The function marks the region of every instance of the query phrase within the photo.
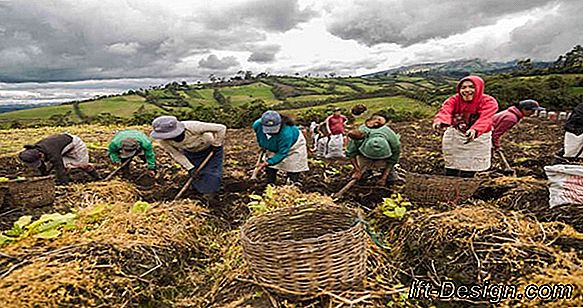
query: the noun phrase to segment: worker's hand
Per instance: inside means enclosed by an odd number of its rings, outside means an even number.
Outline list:
[[[466,143],[468,143],[476,139],[477,135],[477,131],[473,129],[471,129],[467,131],[465,135],[466,135],[467,139]]]
[[[148,176],[152,177],[153,178],[154,178],[156,174],[156,170],[148,170],[147,172]]]
[[[362,175],[362,170],[359,168],[354,168],[354,172],[352,176],[352,179],[356,179],[357,180],[361,179],[363,174]]]
[[[257,164],[256,165],[257,171],[260,172],[264,170],[268,165],[268,163],[266,162],[261,162]]]
[[[446,124],[442,123],[433,123],[432,128],[435,130],[441,130],[445,128],[446,126]]]

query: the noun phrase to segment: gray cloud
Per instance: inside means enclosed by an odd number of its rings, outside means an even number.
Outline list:
[[[204,68],[215,70],[225,70],[231,67],[233,67],[239,65],[239,64],[235,57],[229,56],[219,59],[216,55],[212,54],[205,59],[201,59],[199,62],[199,67]]]
[[[574,2],[561,3],[556,12],[557,13],[538,21],[531,21],[524,25],[513,30],[511,33],[509,42],[501,46],[502,51],[510,55],[517,57],[529,57],[537,59],[552,60],[572,49],[574,45],[583,43],[583,1],[572,1]]]
[[[267,31],[280,32],[284,32],[293,28],[298,24],[309,20],[317,15],[316,12],[308,8],[301,11],[297,0],[280,0],[276,1],[268,0],[253,0],[251,1],[231,6],[227,9],[216,10],[200,14],[199,17],[207,27],[214,29],[225,29],[245,26],[258,27]]]
[[[529,58],[539,60],[551,61],[557,59],[559,55],[563,54],[570,50],[577,44],[583,43],[583,2],[567,1],[559,4],[540,19],[532,20],[510,32],[508,37],[497,37],[495,33],[474,43],[454,45],[436,42],[422,44],[411,46],[406,49],[410,56],[402,61],[403,65],[424,62],[443,61],[466,58],[481,58],[490,60],[501,61]]]
[[[105,0],[80,3],[72,0],[53,1],[32,0],[3,2],[0,6],[0,81],[46,81],[158,76],[163,77],[193,75],[192,67],[183,62],[186,58],[213,50],[245,51],[248,44],[265,40],[266,36],[264,31],[250,27],[242,27],[210,30],[196,19],[181,17],[153,2]]]
[[[275,55],[280,51],[281,47],[278,45],[265,45],[267,46],[262,46],[256,47],[260,50],[254,50],[248,59],[249,62],[266,63],[270,63],[275,61]]]
[[[393,43],[406,46],[425,41],[432,38],[443,38],[456,34],[463,33],[474,27],[493,24],[502,17],[510,14],[522,12],[556,2],[556,0],[521,0],[509,1],[503,0],[469,1],[447,0],[442,1],[424,0],[401,0],[389,2],[378,0],[359,0],[353,7],[335,10],[327,27],[329,32],[343,39],[352,39],[369,46],[384,43]]]

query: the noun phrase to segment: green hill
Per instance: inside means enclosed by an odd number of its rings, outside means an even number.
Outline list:
[[[226,82],[191,85],[181,84],[175,82],[141,91],[130,91],[131,94],[114,96],[88,101],[16,111],[0,114],[0,126],[11,126],[18,122],[18,126],[49,125],[66,125],[78,123],[128,122],[134,124],[143,124],[160,114],[173,114],[181,118],[196,118],[219,121],[222,116],[229,117],[237,116],[250,117],[264,108],[273,108],[287,112],[295,116],[304,117],[310,109],[314,112],[324,112],[328,106],[337,106],[348,109],[354,104],[363,103],[369,105],[371,112],[391,108],[396,112],[409,112],[421,117],[432,114],[445,98],[453,94],[457,80],[449,77],[427,77],[393,76],[369,78],[352,77],[348,78],[323,78],[288,76],[269,76],[261,78],[248,80],[233,80]],[[485,76],[487,93],[497,98],[502,107],[521,99],[530,98],[539,100],[545,107],[556,110],[566,110],[583,99],[583,74],[552,74],[540,76],[515,76],[502,75]],[[264,105],[254,105],[254,110],[245,113],[245,106],[260,100]],[[236,112],[226,116],[221,113],[228,108],[238,108]]]

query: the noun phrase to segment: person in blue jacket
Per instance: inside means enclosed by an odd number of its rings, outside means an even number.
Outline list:
[[[294,183],[299,183],[300,173],[309,170],[307,158],[308,158],[306,142],[305,138],[291,118],[271,110],[265,112],[262,117],[254,122],[253,126],[258,144],[266,153],[264,159],[258,163],[256,167],[259,172],[265,169],[268,184],[275,184],[278,170],[285,171],[290,181]]]

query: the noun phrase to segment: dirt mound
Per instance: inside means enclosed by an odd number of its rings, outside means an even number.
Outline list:
[[[135,211],[130,204],[101,205],[89,207],[79,212],[75,228],[71,230],[64,230],[60,237],[52,241],[46,241],[30,237],[3,248],[0,266],[0,294],[5,305],[12,306],[68,306],[72,305],[91,306],[119,306],[129,304],[170,305],[168,299],[172,297],[186,275],[186,270],[190,267],[206,266],[210,256],[215,254],[211,245],[217,231],[205,223],[205,210],[190,202],[152,204],[150,208]]]
[[[549,194],[547,181],[538,179],[531,177],[502,177],[491,179],[483,183],[474,196],[479,199],[484,200],[498,207],[505,209],[519,211],[537,218],[538,220],[547,222],[554,221],[559,221],[570,225],[580,232],[583,232],[583,207],[579,205],[564,205],[550,208],[549,201]]]
[[[562,249],[583,247],[583,234],[578,233],[568,226],[561,223],[541,223],[515,212],[507,212],[485,204],[478,204],[470,207],[463,207],[441,213],[433,210],[425,210],[414,213],[404,224],[392,231],[391,240],[395,245],[391,255],[400,261],[400,268],[406,272],[408,268],[415,277],[424,277],[436,283],[445,280],[450,280],[465,284],[478,284],[487,281],[494,283],[507,282],[516,277],[543,272],[545,267],[558,261],[557,253]],[[553,246],[559,243],[570,243],[563,246]]]

